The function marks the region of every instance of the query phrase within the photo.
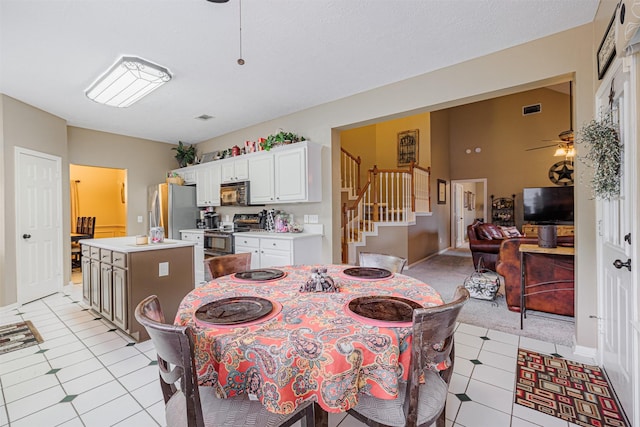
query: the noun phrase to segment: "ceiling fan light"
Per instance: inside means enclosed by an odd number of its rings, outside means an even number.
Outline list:
[[[574,148],[572,147],[568,149],[566,155],[568,157],[575,157],[576,153]]]
[[[555,156],[566,156],[567,154],[567,152],[565,148],[563,147],[558,147],[555,152],[554,155]]]
[[[125,57],[120,58],[111,68],[97,79],[85,92],[86,96],[96,102],[115,107],[128,107],[151,92],[170,80],[173,76],[166,68],[137,57]]]

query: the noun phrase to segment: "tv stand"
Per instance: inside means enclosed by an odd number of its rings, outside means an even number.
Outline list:
[[[538,224],[523,224],[522,229],[522,233],[527,237],[537,237],[538,233]],[[557,232],[557,236],[574,236],[574,225],[556,225]]]

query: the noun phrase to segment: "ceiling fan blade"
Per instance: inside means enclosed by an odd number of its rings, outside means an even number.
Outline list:
[[[524,150],[527,151],[532,151],[546,148],[555,147],[557,146],[557,144],[553,144],[551,145],[541,146],[539,147],[531,148]]]

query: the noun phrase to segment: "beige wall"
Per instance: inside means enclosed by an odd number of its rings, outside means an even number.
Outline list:
[[[82,166],[71,164],[69,168],[70,172],[70,186],[73,192],[73,182],[77,180],[78,217],[96,217],[95,238],[114,237],[126,235],[126,217],[127,209],[126,200],[122,192],[124,188],[126,197],[126,171],[122,169]],[[71,218],[71,227],[75,227],[74,218]]]
[[[253,140],[271,133],[278,128],[294,131],[330,148],[330,155],[323,155],[323,199],[332,203],[295,205],[300,210],[316,211],[328,231],[323,242],[323,259],[336,262],[340,261],[340,194],[331,190],[340,188],[339,131],[429,111],[433,111],[537,88],[567,80],[568,77],[575,76],[576,123],[583,123],[593,116],[594,70],[593,26],[589,24],[577,28],[456,65],[302,111],[203,142],[199,147],[203,152],[230,147],[248,139]],[[596,345],[596,323],[587,317],[596,313],[595,279],[592,267],[595,263],[595,253],[586,252],[577,261],[576,281],[591,299],[578,306],[577,322],[586,326],[578,328],[578,343],[592,348]],[[589,199],[588,191],[580,186],[577,192],[578,216],[582,216],[584,221],[577,221],[579,233],[584,233],[586,244],[593,244],[595,224],[593,215],[594,203]],[[446,166],[433,171],[434,178],[448,178],[448,161]],[[436,218],[446,218],[447,236],[449,204],[436,206],[446,214]],[[436,155],[432,152],[432,164],[436,166]],[[579,176],[580,170],[579,164],[576,168]]]
[[[15,197],[15,148],[20,147],[60,157],[62,166],[61,179],[63,183],[62,196],[62,211],[64,219],[69,217],[69,189],[63,184],[69,181],[67,153],[66,122],[60,118],[28,105],[5,95],[0,95],[0,102],[2,106],[2,126],[1,130],[3,141],[3,190],[1,195],[4,215],[4,237],[0,242],[0,265],[3,265],[0,281],[0,307],[17,303],[16,268],[16,221],[15,214],[16,210]],[[66,240],[62,243],[63,259],[70,260],[70,246]],[[62,221],[62,235],[67,237],[70,230],[69,221]],[[67,281],[70,276],[70,262],[66,262],[64,266],[63,276]]]
[[[150,185],[164,182],[167,171],[174,169],[176,165],[171,145],[154,141],[74,127],[68,127],[69,162],[76,165],[105,167],[122,169],[126,170],[126,196],[127,204],[126,227],[128,235],[147,234],[148,230],[147,199],[147,190]],[[137,223],[138,216],[142,216],[143,222]]]
[[[526,151],[530,149],[555,144],[547,140],[557,139],[560,132],[569,129],[569,95],[549,89],[537,89],[449,109],[450,125],[450,141],[451,179],[460,180],[479,178],[487,178],[487,194],[498,198],[516,196],[516,209],[515,216],[518,227],[523,224],[522,191],[524,187],[555,186],[548,178],[549,167],[566,158],[553,156],[556,147]],[[541,113],[523,116],[521,107],[538,103],[543,104]],[[475,152],[476,147],[481,149],[480,153]],[[465,149],[471,149],[471,153],[467,154]],[[486,212],[490,219],[491,212]]]

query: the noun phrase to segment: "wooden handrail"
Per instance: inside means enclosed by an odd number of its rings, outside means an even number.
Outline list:
[[[345,155],[355,163],[357,164],[356,173],[356,193],[360,193],[361,190],[360,185],[360,173],[361,173],[360,169],[362,160],[361,160],[360,156],[357,156],[357,157],[350,153],[348,151],[341,147],[341,152]]]

